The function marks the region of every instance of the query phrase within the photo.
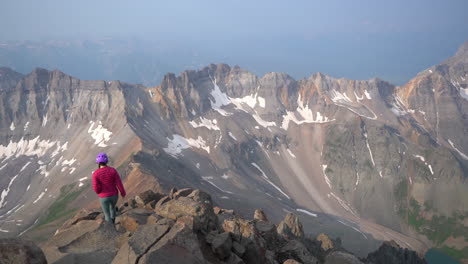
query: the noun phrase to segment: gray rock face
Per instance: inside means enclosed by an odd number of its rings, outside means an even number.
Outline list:
[[[285,219],[281,222],[280,223],[277,228],[278,233],[284,236],[284,237],[291,238],[295,237],[300,238],[304,236],[303,226],[302,225],[299,221],[298,217],[295,215],[290,213],[286,215]]]
[[[47,262],[44,254],[41,249],[32,242],[18,239],[0,239],[0,259],[1,263],[10,264],[16,263],[33,264],[46,264]]]

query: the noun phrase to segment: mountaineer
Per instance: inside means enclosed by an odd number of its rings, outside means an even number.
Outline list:
[[[94,191],[98,194],[101,206],[105,216],[105,220],[109,222],[115,223],[116,211],[116,206],[118,199],[118,194],[119,190],[123,199],[126,195],[126,193],[119,174],[118,174],[117,170],[111,167],[107,166],[108,161],[108,157],[106,153],[99,153],[96,158],[96,162],[98,165],[98,169],[93,172],[92,179],[92,183]]]

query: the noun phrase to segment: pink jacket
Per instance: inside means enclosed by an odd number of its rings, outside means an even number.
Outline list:
[[[120,191],[121,196],[124,197],[126,196],[126,193],[119,175],[115,169],[111,167],[103,167],[98,169],[93,173],[92,178],[93,189],[97,193],[99,197],[103,198],[118,195],[118,191]]]

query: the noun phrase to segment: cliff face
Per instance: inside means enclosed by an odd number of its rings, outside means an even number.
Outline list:
[[[242,216],[251,214],[254,208],[263,208],[271,220],[278,221],[284,217],[284,212],[298,212],[307,233],[327,232],[333,237],[342,237],[345,247],[363,257],[376,248],[379,240],[394,240],[400,245],[421,251],[432,245],[453,245],[452,241],[464,241],[468,203],[466,176],[468,172],[468,144],[463,136],[467,130],[467,100],[465,96],[467,67],[466,48],[462,48],[453,58],[420,74],[405,86],[397,87],[378,79],[363,81],[338,79],[319,73],[298,81],[283,73],[271,73],[258,77],[238,67],[211,65],[197,71],[187,71],[178,76],[167,74],[160,86],[150,88],[118,82],[81,81],[57,71],[36,70],[24,77],[5,69],[1,71],[0,129],[0,160],[2,199],[0,205],[1,235],[12,236],[26,231],[30,234],[59,223],[75,208],[80,208],[96,199],[89,187],[94,155],[103,151],[111,153],[113,167],[118,167],[132,192],[141,191],[147,184],[164,191],[173,186],[191,186],[209,191],[217,204],[227,208],[235,208]],[[455,247],[459,250],[467,246],[465,242],[457,242]]]

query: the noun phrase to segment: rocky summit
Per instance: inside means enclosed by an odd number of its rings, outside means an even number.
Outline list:
[[[68,222],[81,208],[98,208],[97,198],[91,188],[91,174],[96,168],[95,153],[106,152],[111,158],[110,164],[120,172],[129,195],[139,197],[128,202],[130,207],[144,204],[159,211],[160,216],[174,221],[187,211],[193,210],[193,219],[186,219],[196,232],[207,232],[217,225],[210,208],[187,196],[188,190],[178,193],[170,189],[188,186],[209,193],[218,213],[229,207],[245,219],[253,216],[256,221],[277,223],[276,232],[286,239],[300,238],[323,233],[333,239],[340,239],[346,249],[361,258],[378,249],[382,241],[393,240],[398,246],[422,253],[435,247],[460,259],[468,259],[468,181],[468,118],[468,44],[464,44],[453,57],[420,73],[408,83],[398,87],[380,79],[360,81],[334,78],[320,72],[297,81],[284,73],[269,73],[259,77],[239,67],[220,64],[183,72],[179,76],[168,72],[159,86],[149,87],[116,81],[90,81],[80,80],[57,70],[36,69],[25,76],[7,68],[0,69],[0,237],[17,237],[42,242],[47,241],[65,221],[71,226],[96,220],[82,220],[73,225]],[[135,233],[146,218],[143,208],[128,213],[121,225]],[[90,225],[89,240],[98,242],[107,236],[113,239],[115,234],[103,227]],[[232,241],[231,250],[217,249],[218,256],[240,249],[232,236],[224,234],[212,241]],[[250,232],[248,221],[227,222],[225,227]],[[70,255],[81,242],[59,246]],[[109,255],[116,250],[109,244],[101,251]],[[174,230],[190,233],[180,224]],[[322,239],[327,247],[337,244]],[[159,193],[169,193],[168,197],[159,197]],[[292,242],[286,248],[299,246]],[[142,193],[150,188],[155,193]],[[260,207],[264,212],[253,213]],[[159,202],[148,205],[147,201]]]
[[[426,263],[416,252],[400,248],[394,241],[386,242],[376,251],[369,254],[367,258],[360,259],[344,249],[338,240],[332,240],[325,233],[316,238],[304,234],[302,226],[296,215],[290,213],[277,225],[264,219],[243,219],[235,211],[214,207],[210,195],[202,191],[186,188],[167,195],[148,195],[149,193],[156,194],[151,189],[140,196],[151,197],[143,203],[136,203],[141,197],[137,196],[130,199],[120,207],[115,225],[104,220],[101,212],[93,210],[81,210],[59,228],[51,239],[41,245],[43,251],[49,263],[110,263],[114,264],[159,263],[228,263],[232,264],[251,263],[307,263],[348,264],[369,263]],[[27,262],[6,262],[9,263],[46,263],[34,261],[41,258],[41,253],[36,256],[31,255]],[[0,255],[6,256],[10,250],[0,244]],[[266,215],[262,210],[257,210],[255,215]]]

